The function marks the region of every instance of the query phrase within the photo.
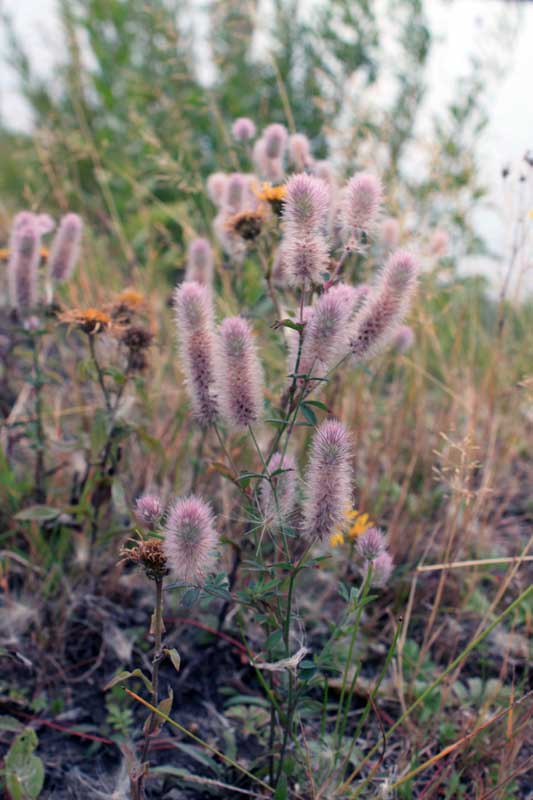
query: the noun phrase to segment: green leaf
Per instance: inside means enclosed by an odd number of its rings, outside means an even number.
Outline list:
[[[273,327],[277,328],[282,327],[286,327],[300,332],[304,330],[304,324],[295,322],[287,318],[279,321],[275,323]]]
[[[61,511],[52,507],[44,505],[34,505],[22,510],[15,515],[15,519],[23,521],[38,521],[42,522],[55,519],[60,515]]]
[[[7,788],[12,800],[36,800],[43,789],[45,773],[43,763],[39,757],[32,755],[38,744],[37,736],[32,729],[27,728],[15,738],[5,758],[5,767],[4,771]]]
[[[13,717],[5,715],[1,715],[0,718],[0,730],[15,732],[19,732],[23,730],[24,726],[21,722]]]
[[[106,691],[118,684],[126,681],[132,678],[140,678],[144,683],[148,691],[152,692],[153,688],[151,680],[143,673],[141,669],[137,668],[131,672],[127,671],[123,671],[119,673],[104,686],[104,691]]]
[[[309,424],[316,426],[318,421],[316,415],[311,407],[306,403],[302,403],[300,408],[304,416]]]
[[[313,406],[322,410],[328,413],[330,412],[330,410],[326,404],[320,401],[314,400],[306,400],[305,403],[308,406]]]
[[[175,648],[170,649],[164,649],[163,651],[165,655],[169,658],[176,672],[180,671],[181,662],[181,658],[178,652]]]

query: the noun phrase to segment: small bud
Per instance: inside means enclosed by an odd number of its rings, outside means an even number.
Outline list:
[[[392,573],[393,567],[393,560],[389,553],[385,550],[376,557],[372,564],[372,569],[371,586],[383,588],[388,582]],[[369,562],[365,562],[365,575],[369,568]]]
[[[449,246],[449,236],[446,230],[440,229],[436,229],[432,235],[430,242],[430,250],[432,254],[438,257],[446,256]]]
[[[381,226],[381,238],[384,245],[387,249],[392,250],[396,249],[400,240],[400,227],[398,221],[392,217],[388,217],[383,222]]]
[[[367,561],[374,561],[385,551],[386,547],[385,539],[381,531],[377,527],[372,527],[367,530],[361,535],[357,541],[357,547],[360,555]]]
[[[164,510],[160,499],[158,496],[146,494],[138,498],[135,504],[134,514],[138,522],[144,527],[152,529],[159,523],[163,515]]]

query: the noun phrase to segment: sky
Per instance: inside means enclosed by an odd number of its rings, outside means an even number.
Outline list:
[[[529,90],[533,73],[533,3],[522,6],[519,38],[505,63],[505,77],[496,82],[494,93],[490,100],[490,124],[479,144],[484,178],[491,189],[490,200],[497,210],[481,212],[477,225],[492,249],[504,256],[509,248],[508,233],[512,226],[501,209],[505,208],[508,216],[512,216],[515,197],[503,197],[501,169],[504,164],[512,164],[517,171],[525,151],[533,148],[533,106]],[[475,49],[492,46],[491,28],[500,13],[515,14],[504,0],[427,0],[426,7],[432,29],[440,40],[433,49],[429,69],[429,88],[426,112],[428,116],[451,98],[455,79],[468,70],[469,54]],[[0,9],[11,15],[19,32],[23,32],[27,49],[42,75],[51,76],[61,41],[56,21],[57,0],[0,0]],[[0,115],[15,128],[28,129],[32,122],[29,111],[17,93],[15,76],[3,59],[5,35],[0,22]],[[488,266],[475,262],[464,267],[467,271],[486,270]],[[533,290],[533,270],[526,284]]]

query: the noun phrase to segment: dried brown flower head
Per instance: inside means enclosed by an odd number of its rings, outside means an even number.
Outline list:
[[[130,351],[137,352],[143,351],[151,345],[153,338],[153,333],[145,327],[134,325],[123,330],[120,335],[120,340]]]
[[[166,558],[163,547],[163,540],[156,538],[148,538],[150,539],[136,541],[132,547],[123,546],[120,551],[121,562],[129,561],[138,565],[143,568],[148,578],[152,580],[160,580],[169,572]]]
[[[258,237],[261,231],[264,220],[264,214],[260,211],[245,210],[229,217],[225,226],[229,232],[240,237],[246,241],[253,241]]]

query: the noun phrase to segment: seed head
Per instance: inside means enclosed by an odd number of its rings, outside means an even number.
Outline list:
[[[219,338],[219,350],[217,360],[217,384],[219,392],[222,413],[229,425],[236,428],[245,428],[259,420],[262,410],[262,372],[252,331],[246,320],[238,316],[225,319],[220,327]]]
[[[352,452],[351,439],[349,433],[341,422],[334,420],[327,420],[318,427],[313,438],[310,458],[306,474],[306,496],[303,527],[304,533],[308,538],[328,539],[345,521],[344,510],[351,505],[351,474],[350,463]]]
[[[233,122],[232,129],[232,133],[236,141],[241,142],[247,142],[254,138],[256,133],[256,127],[253,121],[246,117],[240,117]]]
[[[79,256],[83,224],[81,219],[77,214],[69,213],[63,217],[52,243],[48,260],[48,275],[51,280],[58,283],[68,280],[72,274]]]
[[[215,340],[213,307],[209,290],[196,282],[185,282],[175,290],[174,298],[178,336],[180,343],[180,352],[186,385],[195,417],[202,427],[207,427],[216,421],[218,414],[218,403],[215,391]]]
[[[218,560],[216,551],[219,541],[219,537],[215,527],[214,517],[210,506],[198,496],[192,495],[176,500],[170,509],[164,527],[164,550],[170,571],[178,580],[190,585],[202,585]]]

